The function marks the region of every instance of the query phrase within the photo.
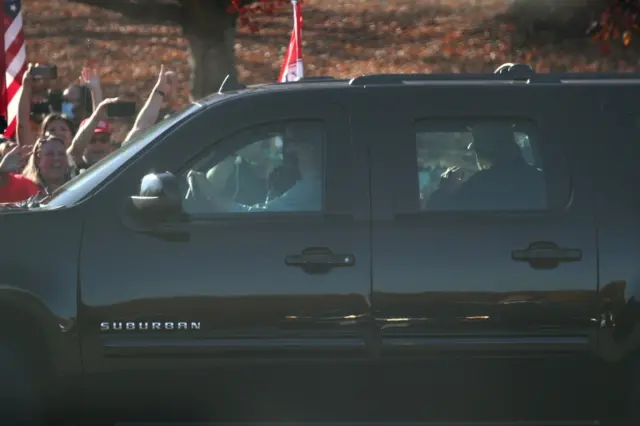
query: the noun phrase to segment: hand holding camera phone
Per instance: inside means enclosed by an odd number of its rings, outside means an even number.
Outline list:
[[[51,80],[57,79],[58,75],[57,70],[57,65],[42,65],[38,64],[31,67],[31,74],[34,78],[38,79]]]

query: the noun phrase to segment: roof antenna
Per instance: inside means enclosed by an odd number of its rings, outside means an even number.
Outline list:
[[[237,82],[230,73],[225,78],[221,85],[217,94],[221,94],[236,90],[241,90],[246,88],[246,86]]]

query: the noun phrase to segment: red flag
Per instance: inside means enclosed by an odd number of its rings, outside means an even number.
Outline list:
[[[0,52],[0,66],[3,71],[0,80],[0,115],[5,116],[8,126],[4,136],[10,137],[14,136],[17,124],[18,104],[22,86],[22,78],[26,68],[26,53],[20,0],[3,0],[3,6],[0,10],[0,23],[4,37],[4,47]]]
[[[304,77],[301,37],[303,20],[302,22],[301,5],[297,0],[292,0],[294,23],[293,29],[290,40],[280,72],[278,79],[278,82],[297,81]]]

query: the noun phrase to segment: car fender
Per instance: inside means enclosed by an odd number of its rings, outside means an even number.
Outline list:
[[[52,373],[57,377],[71,374],[77,374],[81,372],[80,350],[78,336],[77,318],[57,316],[43,301],[30,291],[1,283],[0,288],[0,327],[10,333],[4,333],[3,338],[15,339],[22,342],[26,342],[46,352],[42,354],[47,360]],[[31,341],[35,338],[42,341]]]

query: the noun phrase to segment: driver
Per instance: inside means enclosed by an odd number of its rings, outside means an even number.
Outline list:
[[[322,140],[316,136],[317,132],[311,131],[304,125],[289,126],[285,133],[284,148],[287,156],[295,156],[299,172],[299,178],[292,187],[276,198],[268,198],[263,203],[245,204],[235,202],[224,195],[224,191],[216,191],[216,195],[208,198],[208,202],[213,205],[216,212],[295,211],[321,211],[322,197],[322,160]],[[231,156],[218,166],[222,170],[232,171],[237,157]],[[197,177],[191,173],[188,177],[191,187],[192,180]]]
[[[268,157],[268,153],[271,146],[271,140],[260,141],[250,144],[239,151],[236,156],[232,156],[219,165],[208,171],[206,175],[208,180],[229,200],[246,205],[252,205],[264,202],[267,198],[268,190],[268,180],[272,163]],[[234,162],[232,170],[228,170],[230,165],[224,163]]]

